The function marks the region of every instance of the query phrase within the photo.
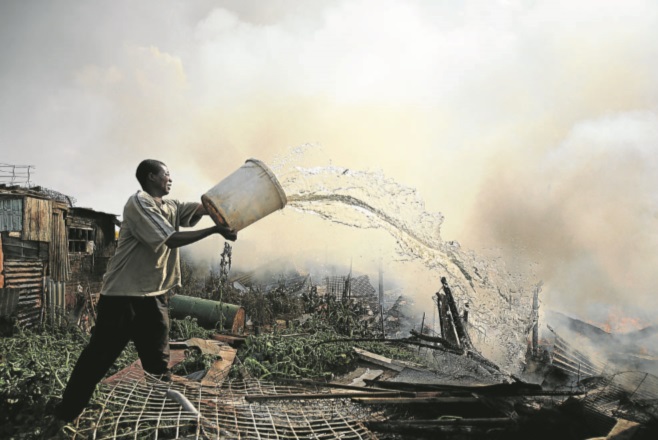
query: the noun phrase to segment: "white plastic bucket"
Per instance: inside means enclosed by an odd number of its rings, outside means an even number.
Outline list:
[[[216,224],[230,227],[237,232],[271,213],[284,207],[288,201],[281,186],[272,171],[261,161],[254,159],[248,159],[242,166],[204,194],[201,198],[203,204],[210,216]]]

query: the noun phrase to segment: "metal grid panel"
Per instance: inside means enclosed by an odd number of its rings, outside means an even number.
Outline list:
[[[298,400],[279,400],[250,403],[244,397],[258,395],[279,395],[326,392],[310,387],[283,385],[252,380],[227,381],[215,386],[205,386],[195,382],[162,382],[151,376],[134,373],[126,375],[110,385],[101,385],[99,396],[90,408],[84,412],[74,427],[68,426],[65,431],[71,439],[91,438],[102,439],[156,438],[215,439],[353,439],[377,439],[360,421],[353,419],[354,406],[348,399]]]
[[[616,374],[606,378],[601,378],[601,385],[582,399],[585,406],[599,413],[616,418],[620,417],[640,423],[658,423],[658,377],[648,373],[637,371],[629,371]]]

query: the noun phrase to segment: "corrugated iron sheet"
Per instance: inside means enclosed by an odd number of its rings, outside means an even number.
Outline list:
[[[10,316],[15,312],[18,305],[19,291],[18,289],[0,288],[0,316]]]
[[[0,231],[22,231],[23,207],[23,200],[20,198],[0,198]]]
[[[65,297],[66,287],[66,283],[53,281],[50,277],[46,277],[45,287],[46,291],[44,292],[45,302],[45,312],[50,322],[54,323],[56,322],[61,323],[61,320],[65,313],[66,307]]]
[[[11,288],[19,291],[17,311],[18,321],[25,325],[33,325],[41,321],[44,275],[44,267],[43,262],[32,260],[4,260],[5,284],[5,288]]]

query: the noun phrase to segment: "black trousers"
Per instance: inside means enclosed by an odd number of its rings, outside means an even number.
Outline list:
[[[169,321],[166,294],[149,297],[137,297],[101,296],[98,303],[96,324],[89,342],[77,361],[63,395],[62,401],[56,408],[56,417],[68,422],[79,416],[89,401],[97,385],[103,378],[131,339],[134,343],[144,370],[155,375],[168,374],[169,350]]]

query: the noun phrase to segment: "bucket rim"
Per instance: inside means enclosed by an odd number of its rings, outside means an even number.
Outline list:
[[[280,198],[282,204],[281,209],[287,204],[287,197],[280,183],[273,172],[271,170],[265,163],[259,160],[254,158],[250,158],[245,161],[245,163],[251,162],[258,166],[265,171],[276,188]]]

